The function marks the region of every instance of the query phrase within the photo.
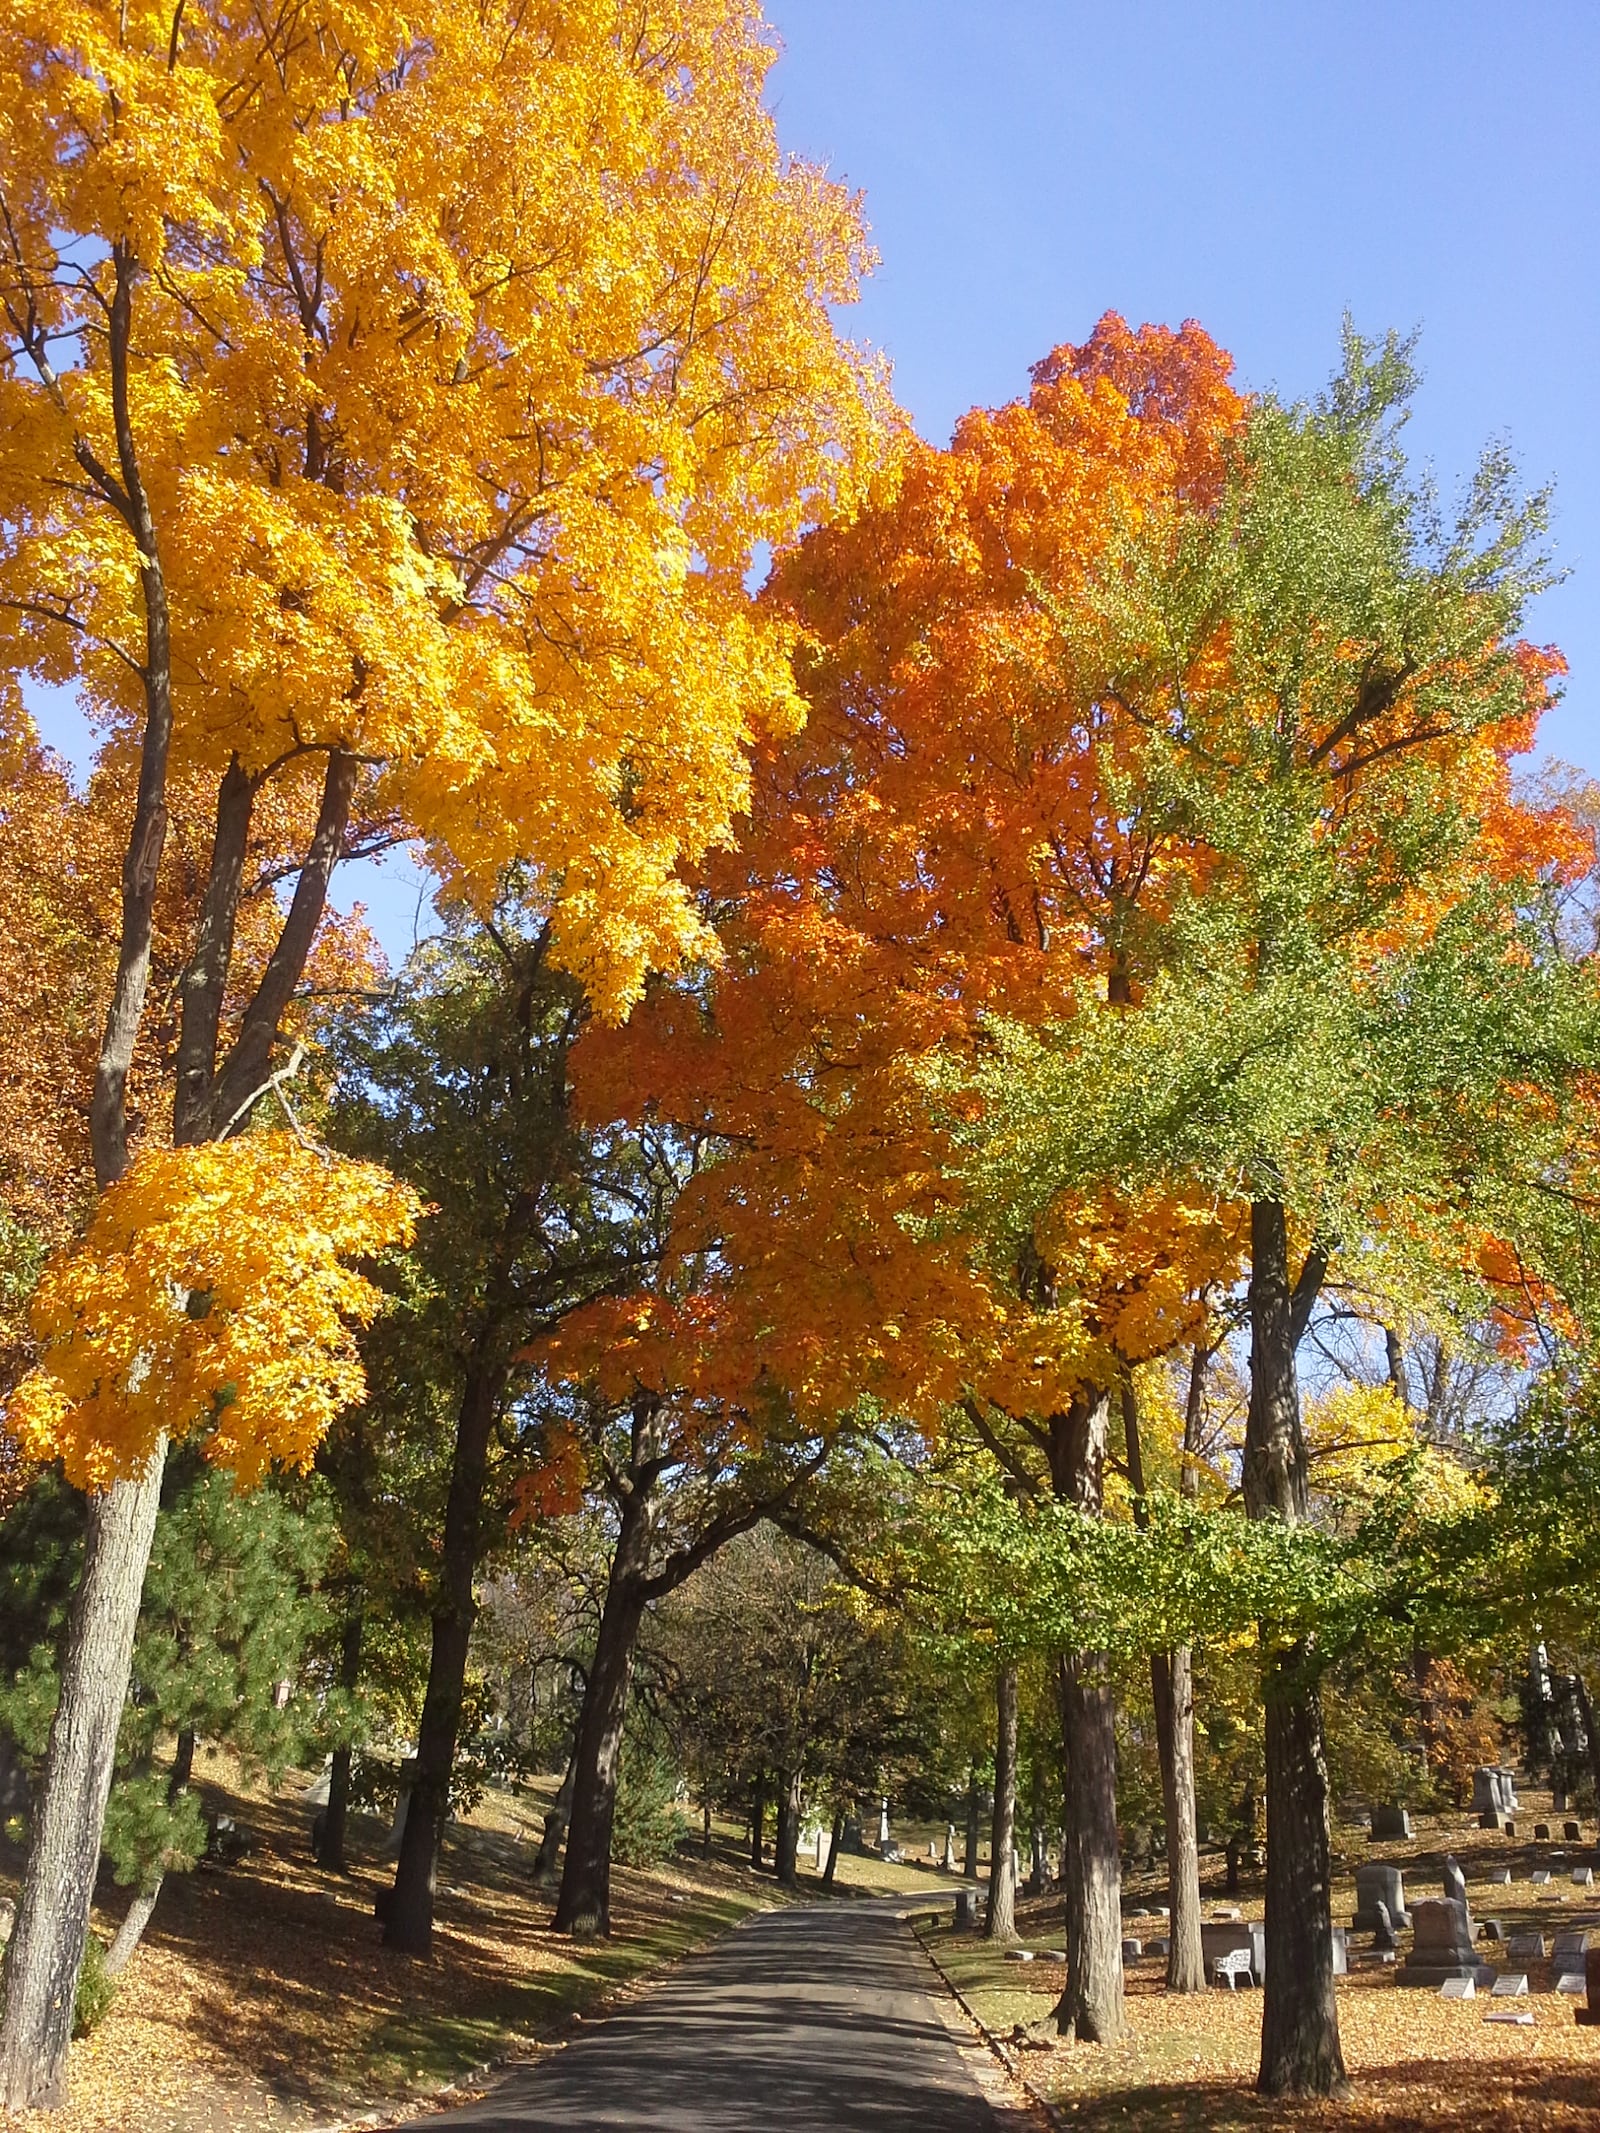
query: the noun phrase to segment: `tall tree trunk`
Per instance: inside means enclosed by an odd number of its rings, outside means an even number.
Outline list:
[[[1009,1942],[1015,1940],[1015,1819],[1019,1700],[1018,1668],[1014,1662],[1001,1662],[996,1675],[996,1737],[994,1802],[991,1837],[991,1866],[985,1926],[986,1939]]]
[[[752,1788],[750,1818],[750,1866],[753,1871],[760,1871],[764,1862],[764,1833],[766,1790],[766,1773],[764,1765],[758,1765]]]
[[[348,1742],[334,1750],[331,1764],[328,1800],[323,1815],[317,1852],[318,1864],[326,1871],[342,1874],[348,1870],[345,1852],[353,1755]],[[352,1696],[359,1684],[365,1617],[358,1612],[348,1617],[342,1631],[339,1676],[340,1688]]]
[[[1349,2089],[1340,2044],[1333,1971],[1328,1783],[1314,1655],[1305,1640],[1284,1648],[1263,1634],[1267,1812],[1266,1966],[1259,2090],[1272,2095],[1342,2095]],[[1252,1205],[1251,1382],[1242,1479],[1247,1515],[1296,1525],[1308,1515],[1308,1479],[1295,1354],[1327,1262],[1316,1249],[1291,1290],[1285,1209],[1276,1200],[1258,1200]]]
[[[0,2033],[0,2105],[11,2110],[62,2103],[77,1981],[87,1939],[89,1911],[141,1596],[159,1502],[165,1442],[161,1441],[143,1473],[89,1499],[87,1546],[33,1824],[32,1842],[5,1966],[6,2010]],[[91,1093],[90,1135],[97,1186],[105,1192],[127,1169],[127,1086],[149,987],[157,880],[168,824],[166,794],[172,727],[170,620],[159,538],[143,479],[129,393],[133,293],[141,265],[125,242],[112,246],[112,294],[106,325],[117,480],[102,463],[87,436],[75,434],[72,450],[92,489],[123,522],[139,571],[144,627],[144,716],[134,810],[122,862],[118,961]],[[35,366],[67,413],[43,339],[29,346]]]
[[[1192,1652],[1188,1645],[1151,1657],[1152,1690],[1155,1703],[1166,1821],[1170,1933],[1167,1972],[1167,1989],[1182,1993],[1204,1992],[1206,1981],[1202,1938],[1196,1805]]]
[[[803,1775],[797,1768],[793,1773],[780,1773],[778,1797],[778,1822],[775,1846],[776,1877],[781,1885],[792,1887],[797,1883],[799,1834],[803,1805]]]
[[[843,1834],[845,1819],[844,1803],[840,1801],[835,1804],[828,1855],[822,1875],[822,1885],[830,1889],[834,1884],[837,1861]]]
[[[1574,1698],[1586,1738],[1586,1750],[1598,1801],[1600,1801],[1600,1733],[1585,1680],[1581,1673],[1574,1671],[1571,1677]]]
[[[634,1580],[614,1576],[608,1592],[580,1719],[574,1757],[572,1813],[554,1922],[555,1930],[576,1935],[610,1934],[610,1856],[621,1748],[635,1646],[645,1606]]]
[[[143,1476],[90,1498],[86,1558],[73,1606],[59,1702],[50,1729],[44,1779],[36,1808],[27,1868],[6,1959],[1,2103],[7,2108],[56,2107],[65,2101],[66,2063],[120,1719],[126,1694],[141,1593],[160,1503],[160,1457]]]
[[[659,1402],[642,1396],[634,1405],[631,1480],[621,1500],[619,1530],[597,1641],[579,1720],[574,1751],[572,1814],[554,1924],[556,1930],[577,1935],[610,1934],[610,1854],[623,1731],[636,1643],[646,1604],[645,1581],[657,1516]]]
[[[1066,1766],[1066,1843],[1067,1985],[1055,2012],[1058,2032],[1086,2043],[1109,2043],[1124,2031],[1120,1865],[1116,1811],[1115,1706],[1103,1654],[1076,1654],[1063,1659],[1060,1672],[1061,1719]]]
[[[384,1924],[386,1946],[423,1957],[431,1952],[437,1853],[447,1819],[471,1636],[477,1611],[474,1591],[490,1440],[506,1374],[491,1333],[484,1332],[471,1358],[461,1396],[433,1618],[429,1673],[419,1730],[412,1790]]]
[[[575,1753],[569,1757],[560,1787],[545,1818],[540,1843],[531,1878],[535,1887],[544,1888],[556,1886],[557,1866],[570,1815],[575,1780],[576,1758]]]
[[[1115,1706],[1105,1654],[1080,1652],[1063,1658],[1059,1674],[1059,1700],[1066,1779],[1066,1843],[1065,1847],[1067,1984],[1056,2010],[1057,2032],[1093,2043],[1113,2041],[1124,2032],[1120,1872],[1116,1788]],[[1052,1485],[1058,1497],[1090,1516],[1102,1515],[1109,1401],[1103,1393],[1083,1393],[1069,1411],[1052,1418],[1051,1448]]]
[[[1185,1993],[1205,1991],[1206,1983],[1201,1923],[1193,1729],[1193,1676],[1191,1651],[1186,1645],[1167,1653],[1151,1653],[1150,1668],[1164,1804],[1169,1903],[1168,1990]],[[1207,1351],[1198,1344],[1193,1351],[1185,1416],[1180,1491],[1191,1498],[1198,1492],[1193,1460],[1199,1449]],[[1130,1374],[1124,1383],[1122,1401],[1128,1468],[1136,1521],[1143,1528],[1148,1522],[1140,1411],[1136,1387]]]
[[[978,1878],[980,1833],[980,1800],[976,1764],[969,1764],[963,1876],[974,1881]]]

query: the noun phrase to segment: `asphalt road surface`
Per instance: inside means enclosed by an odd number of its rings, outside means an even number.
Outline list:
[[[537,2063],[514,2070],[481,2102],[425,2120],[429,2133],[552,2133],[615,2129],[654,2133],[991,2133],[1020,2119],[992,2109],[977,2081],[977,2064],[988,2057],[962,2045],[930,1996],[939,1983],[905,1926],[885,1904],[806,1905],[759,1915],[679,1966],[668,1978]]]

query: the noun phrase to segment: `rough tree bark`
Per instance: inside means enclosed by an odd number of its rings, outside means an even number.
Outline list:
[[[801,1772],[797,1770],[790,1773],[780,1773],[778,1788],[778,1820],[775,1841],[775,1869],[778,1882],[787,1887],[796,1886],[798,1869],[798,1850],[803,1801],[803,1780]]]
[[[91,1502],[86,1561],[73,1608],[62,1678],[62,1692],[50,1731],[45,1780],[35,1813],[29,1859],[7,1955],[3,2102],[8,2109],[59,2106],[65,2099],[65,2068],[122,1706],[125,1698],[143,1580],[153,1540],[161,1484],[147,1478],[117,1485]]]
[[[994,1803],[991,1836],[991,1866],[984,1932],[987,1940],[1015,1941],[1015,1864],[1014,1851],[1019,1702],[1018,1668],[1014,1662],[1003,1662],[996,1671],[996,1737]]]
[[[753,1871],[760,1871],[764,1862],[764,1834],[766,1791],[766,1772],[764,1766],[758,1766],[752,1786],[750,1819],[750,1866]]]
[[[91,1897],[138,1612],[159,1505],[165,1440],[140,1475],[89,1499],[87,1546],[34,1820],[32,1843],[5,1965],[6,2011],[0,2031],[0,2105],[14,2110],[62,2103],[77,1981],[87,1939]],[[97,1184],[103,1192],[127,1169],[127,1083],[149,986],[157,877],[167,830],[166,787],[172,728],[170,619],[158,535],[142,477],[129,392],[133,292],[140,265],[125,243],[112,251],[112,294],[106,322],[117,474],[103,465],[86,437],[74,437],[74,454],[88,481],[123,523],[138,558],[145,636],[142,672],[144,718],[135,806],[124,854],[118,962],[91,1094],[91,1140]],[[28,354],[64,414],[66,407],[42,328]]]
[[[555,1887],[557,1879],[557,1866],[569,1819],[574,1783],[575,1757],[569,1757],[560,1787],[545,1820],[531,1878],[536,1888]]]
[[[326,1871],[342,1874],[348,1871],[345,1852],[352,1767],[352,1749],[346,1744],[334,1750],[331,1763],[328,1801],[323,1813],[317,1847],[317,1862]],[[347,1618],[341,1637],[339,1687],[352,1695],[359,1684],[364,1625],[363,1615],[356,1611]]]
[[[469,1362],[460,1403],[433,1617],[429,1675],[419,1728],[412,1789],[393,1884],[384,1913],[384,1945],[421,1957],[431,1953],[437,1851],[448,1819],[450,1786],[459,1730],[469,1648],[477,1610],[474,1588],[490,1442],[508,1370],[491,1331],[482,1332]]]
[[[1269,2095],[1344,2095],[1349,2088],[1340,2043],[1333,1975],[1329,1798],[1320,1705],[1311,1650],[1305,1641],[1263,1652],[1267,1790],[1266,1970],[1258,2090]],[[1251,1383],[1242,1478],[1247,1515],[1296,1525],[1308,1515],[1308,1476],[1295,1353],[1327,1265],[1315,1247],[1298,1282],[1290,1288],[1286,1212],[1277,1200],[1259,1199],[1252,1204]]]
[[[837,1861],[845,1823],[845,1809],[842,1801],[835,1804],[828,1855],[821,1878],[823,1886],[831,1889],[834,1884]]]
[[[1115,1706],[1105,1654],[1077,1653],[1064,1657],[1059,1668],[1059,1701],[1066,1775],[1066,1867],[1067,1984],[1056,2010],[1057,2033],[1093,2043],[1111,2042],[1124,2032],[1120,1868],[1116,1792]],[[1108,1401],[1103,1393],[1085,1392],[1064,1415],[1052,1418],[1051,1447],[1052,1483],[1058,1498],[1095,1517],[1103,1513]]]
[[[1192,1654],[1185,1645],[1168,1652],[1151,1654],[1150,1667],[1164,1803],[1169,1901],[1168,1990],[1183,1993],[1203,1992],[1206,1987],[1201,1918],[1195,1784]],[[1180,1489],[1188,1497],[1197,1494],[1197,1479],[1191,1459],[1198,1449],[1207,1351],[1198,1345],[1193,1352],[1186,1409]],[[1130,1376],[1123,1389],[1123,1412],[1129,1475],[1136,1520],[1142,1527],[1148,1520],[1138,1398]]]

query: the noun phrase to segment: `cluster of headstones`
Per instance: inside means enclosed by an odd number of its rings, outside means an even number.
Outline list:
[[[1502,1944],[1511,1964],[1547,1959],[1543,1933],[1506,1935],[1498,1921],[1473,1922],[1467,1901],[1465,1878],[1453,1856],[1446,1861],[1441,1898],[1419,1900],[1407,1911],[1402,1871],[1388,1865],[1368,1865],[1358,1869],[1355,1929],[1373,1933],[1373,1951],[1379,1960],[1396,1960],[1396,1929],[1409,1926],[1413,1933],[1412,1949],[1398,1973],[1401,1983],[1437,1988],[1445,1998],[1471,1998],[1482,1989],[1498,2000],[1524,1998],[1530,1989],[1527,1972],[1511,1969],[1501,1972],[1482,1960],[1475,1941],[1480,1930],[1486,1941]],[[1560,1994],[1586,1997],[1588,2005],[1577,2012],[1579,2021],[1600,2023],[1600,1945],[1591,1950],[1589,1931],[1580,1929],[1555,1935],[1549,1954]],[[1486,2019],[1531,2022],[1531,2013],[1493,2010]],[[1582,1867],[1572,1873],[1575,1885],[1593,1886],[1593,1871]],[[1535,1883],[1551,1880],[1548,1871],[1532,1876]],[[1508,1869],[1496,1877],[1502,1885],[1512,1880]]]

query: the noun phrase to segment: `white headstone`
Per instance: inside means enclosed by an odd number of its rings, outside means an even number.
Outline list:
[[[1472,1977],[1454,1977],[1445,1979],[1440,1985],[1439,1996],[1454,1999],[1466,1999],[1475,1997],[1475,1983]]]
[[[1513,1973],[1507,1972],[1496,1979],[1491,1989],[1491,1996],[1496,1998],[1523,1997],[1528,1995],[1529,1987],[1527,1973]]]
[[[1523,2011],[1504,2008],[1487,2012],[1483,2018],[1486,2023],[1503,2024],[1517,2026],[1534,2026],[1535,2018],[1531,2010]]]
[[[1586,1993],[1586,1978],[1583,1973],[1565,1972],[1558,1978],[1555,1989],[1558,1994],[1575,1997],[1583,1997]]]

